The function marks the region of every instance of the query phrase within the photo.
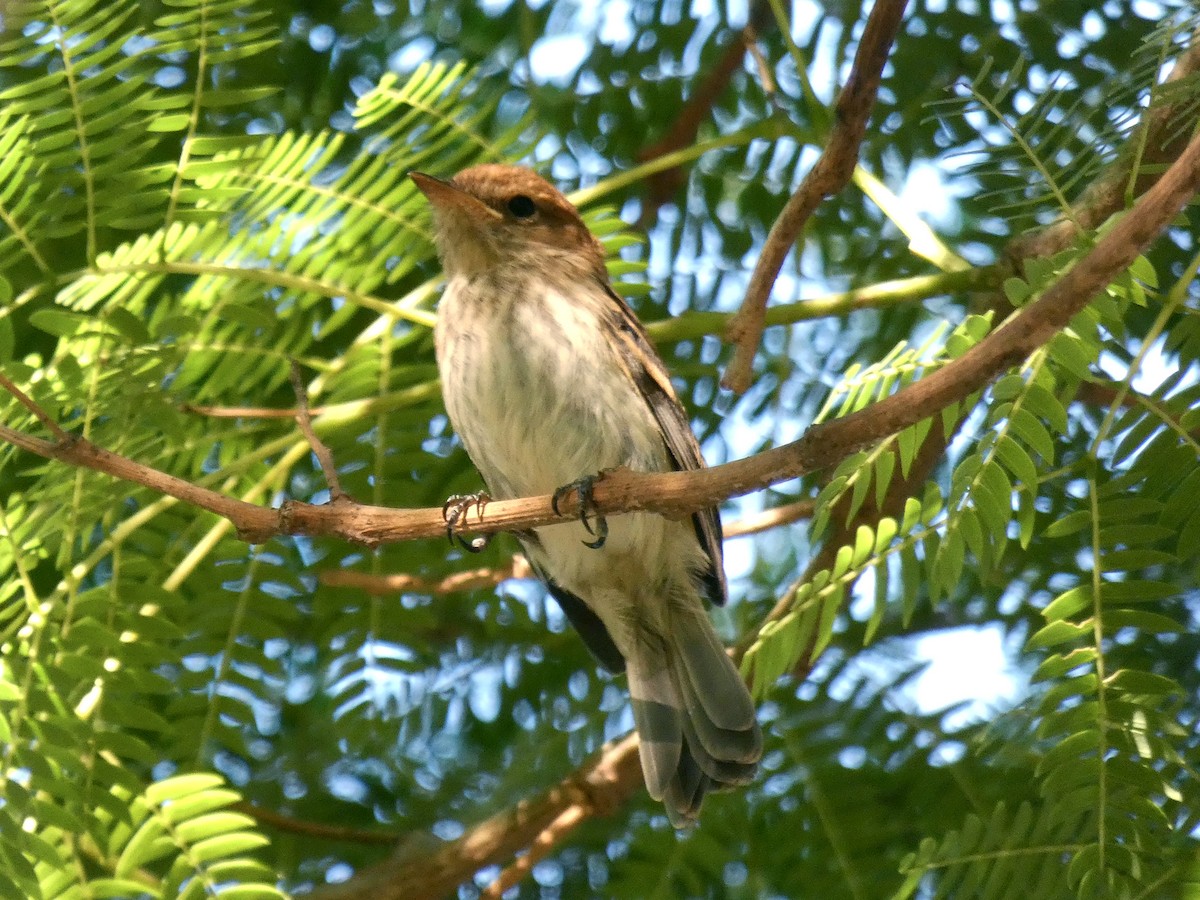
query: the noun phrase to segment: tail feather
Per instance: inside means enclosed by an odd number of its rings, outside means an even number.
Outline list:
[[[627,658],[627,669],[634,720],[639,736],[639,753],[647,790],[655,800],[662,800],[680,764],[683,742],[682,730],[683,706],[669,668],[666,655],[661,649],[655,654],[651,648],[643,646],[640,651]]]
[[[670,819],[677,827],[696,820],[705,793],[751,782],[762,754],[762,735],[747,688],[717,638],[708,620],[698,613],[678,617],[685,620],[664,637],[641,635],[635,646],[626,648],[629,683],[635,722],[639,735],[639,749],[647,790],[654,799],[664,801]]]
[[[752,728],[756,720],[755,707],[742,679],[716,635],[711,624],[701,610],[694,610],[675,617],[673,647],[684,668],[705,716],[718,728],[741,732]]]
[[[691,755],[699,767],[711,781],[713,789],[719,789],[747,784],[753,780],[757,771],[757,760],[749,762],[731,761],[714,757],[696,733],[693,719],[684,716],[685,751]]]
[[[665,799],[665,806],[669,820],[674,827],[683,828],[697,819],[705,793],[713,786],[711,780],[690,753],[686,742],[683,746],[678,768],[670,783]]]

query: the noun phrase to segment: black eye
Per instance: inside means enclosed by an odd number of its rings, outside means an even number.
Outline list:
[[[532,217],[537,211],[536,205],[532,199],[525,195],[516,195],[509,200],[507,204],[507,208],[511,214],[518,218],[523,219]]]

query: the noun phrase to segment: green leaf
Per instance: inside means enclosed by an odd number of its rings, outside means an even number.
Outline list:
[[[1064,538],[1068,535],[1080,532],[1092,524],[1092,510],[1081,509],[1069,513],[1056,522],[1051,522],[1042,533],[1047,538]]]
[[[1122,669],[1112,674],[1107,680],[1108,684],[1114,688],[1133,693],[1149,695],[1167,696],[1183,694],[1182,688],[1173,680],[1150,672]]]
[[[1088,623],[1076,624],[1059,619],[1051,622],[1037,631],[1029,638],[1026,644],[1026,650],[1044,649],[1064,643],[1072,643],[1086,638],[1092,634],[1092,626]]]
[[[70,337],[81,331],[89,329],[91,325],[91,317],[52,307],[37,310],[30,315],[29,322],[36,328],[57,337]]]
[[[179,820],[174,833],[177,838],[190,844],[199,841],[254,826],[254,820],[241,813],[225,811],[202,814],[194,818]]]
[[[1049,621],[1054,621],[1068,618],[1085,609],[1091,608],[1094,597],[1091,583],[1078,585],[1064,592],[1058,596],[1042,610],[1042,616]]]
[[[150,120],[147,130],[151,132],[173,132],[186,130],[191,122],[191,115],[187,112],[178,114],[157,116]]]
[[[224,780],[218,775],[202,772],[169,777],[147,787],[144,795],[147,802],[156,806],[204,791],[223,786]]]

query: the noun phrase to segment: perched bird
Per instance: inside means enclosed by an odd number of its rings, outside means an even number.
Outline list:
[[[705,792],[751,781],[762,753],[762,737],[750,694],[708,620],[703,601],[722,606],[726,598],[718,510],[707,509],[681,522],[642,512],[614,516],[611,524],[589,514],[590,485],[597,474],[616,466],[651,472],[703,467],[701,452],[663,364],[631,309],[615,294],[606,273],[602,248],[569,201],[549,183],[526,168],[489,164],[467,168],[448,181],[415,172],[410,175],[433,207],[436,243],[446,277],[435,333],[437,358],[449,418],[494,499],[580,491],[581,521],[535,528],[518,536],[531,564],[600,663],[610,671],[627,673],[646,787],[677,826],[696,820]]]

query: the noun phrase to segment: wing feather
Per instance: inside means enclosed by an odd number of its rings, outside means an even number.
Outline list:
[[[652,345],[643,327],[627,304],[616,294],[605,279],[603,284],[612,302],[608,305],[620,343],[620,355],[660,426],[669,455],[676,470],[692,470],[705,467],[705,463],[685,410],[677,397],[664,364]],[[696,512],[692,518],[697,537],[708,558],[709,566],[699,574],[708,600],[716,606],[724,605],[727,592],[723,566],[722,532],[718,509],[713,507]]]

